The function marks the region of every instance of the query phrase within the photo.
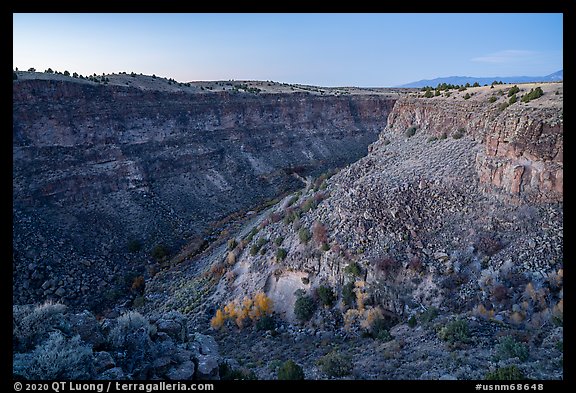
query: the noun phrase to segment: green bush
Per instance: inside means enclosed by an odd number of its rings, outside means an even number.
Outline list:
[[[488,101],[490,102],[488,103],[495,103],[493,102],[497,101],[498,98],[494,96],[491,96]]]
[[[517,85],[514,85],[508,92],[508,97],[511,97],[520,91],[520,90]]]
[[[405,136],[409,138],[410,137],[414,136],[416,132],[417,128],[415,127],[411,127],[405,132]]]
[[[514,95],[512,95],[508,101],[508,104],[511,105],[517,102],[517,97],[514,93]]]
[[[414,328],[417,324],[417,320],[415,316],[413,315],[408,319],[407,323],[410,328]]]
[[[320,300],[321,304],[325,306],[332,307],[336,299],[335,295],[332,289],[332,288],[322,285],[318,287],[317,292],[318,297]]]
[[[262,331],[270,331],[275,329],[276,327],[276,323],[273,317],[269,315],[264,315],[264,316],[257,320],[255,326],[257,330]]]
[[[434,307],[430,307],[423,312],[419,314],[418,319],[423,323],[429,323],[433,320],[438,316],[438,309]]]
[[[530,101],[531,100],[536,99],[540,97],[544,94],[541,88],[539,87],[534,88],[536,89],[531,89],[529,93],[528,93],[523,96],[521,101],[526,103]]]
[[[492,372],[487,373],[484,380],[524,380],[525,378],[522,372],[514,365],[500,368]]]
[[[276,259],[279,261],[281,261],[285,259],[287,255],[287,251],[285,249],[281,248],[279,248],[276,253]]]
[[[151,253],[151,256],[155,259],[159,261],[167,257],[169,252],[168,248],[165,245],[161,244],[157,244],[153,249]]]
[[[305,378],[303,368],[290,359],[281,365],[278,370],[277,377],[278,380],[304,380]]]
[[[375,339],[385,342],[391,341],[393,338],[388,329],[388,325],[383,318],[378,318],[372,322],[370,336]]]
[[[428,142],[433,142],[437,140],[438,138],[436,136],[432,136],[428,138],[427,141]]]
[[[438,337],[442,340],[447,342],[452,345],[464,344],[470,341],[468,323],[464,320],[458,319],[450,322],[440,329],[438,333]]]
[[[517,342],[512,336],[507,336],[500,338],[499,343],[495,347],[496,354],[495,356],[497,360],[503,360],[518,357],[522,361],[526,361],[529,356],[529,349],[525,344]]]
[[[466,100],[467,100],[472,96],[468,93],[466,93],[463,98]]]
[[[507,102],[504,102],[500,104],[498,108],[501,111],[505,110],[509,105]]]
[[[345,305],[352,307],[356,299],[356,295],[354,291],[355,286],[353,282],[349,282],[342,287],[342,299]]]
[[[282,243],[284,239],[284,237],[281,236],[277,237],[274,241],[274,242],[276,246],[280,246]]]
[[[309,241],[311,237],[311,233],[310,232],[307,228],[303,227],[298,231],[300,242],[305,244]]]
[[[31,380],[80,379],[90,379],[93,374],[93,361],[92,350],[90,346],[83,343],[78,335],[68,339],[58,331],[50,333],[48,339],[44,342],[36,347],[32,352],[23,354],[14,354],[13,374]]]
[[[330,250],[330,247],[328,243],[322,243],[321,248],[321,250],[326,252],[326,251]]]
[[[313,299],[309,296],[304,295],[298,297],[295,303],[294,310],[295,315],[297,319],[303,322],[309,321],[314,313],[316,309],[316,305]]]
[[[350,356],[334,351],[325,355],[318,360],[317,363],[321,370],[323,372],[327,375],[333,377],[342,377],[351,374],[353,368],[352,361]]]
[[[302,211],[305,213],[309,211],[310,210],[315,209],[318,205],[318,201],[316,198],[312,197],[311,197],[304,202],[302,206]]]
[[[424,95],[425,98],[432,98],[434,95],[431,90],[427,90],[425,94]]]
[[[345,273],[350,275],[356,277],[360,276],[362,272],[360,267],[357,262],[351,262],[344,270]]]

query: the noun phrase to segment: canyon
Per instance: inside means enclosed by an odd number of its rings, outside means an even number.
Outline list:
[[[128,371],[120,358],[109,361],[104,375],[136,378],[203,379],[224,378],[229,368],[245,378],[276,379],[279,362],[292,359],[303,366],[307,379],[344,378],[365,379],[492,379],[513,372],[531,379],[563,379],[563,83],[521,84],[517,93],[520,97],[541,86],[543,96],[526,102],[509,100],[510,84],[441,92],[429,99],[417,90],[325,88],[267,82],[201,82],[186,86],[143,76],[111,75],[109,85],[49,76],[24,75],[14,83],[13,132],[14,305],[52,300],[68,305],[71,319],[79,307],[91,307],[103,322],[82,324],[111,337],[110,329],[127,313],[137,311],[149,334],[133,334],[145,341],[151,359]],[[151,255],[159,244],[166,246],[165,255]],[[138,251],[128,251],[131,240],[142,246]],[[172,352],[159,349],[171,343]]]
[[[13,172],[15,301],[24,302],[49,298],[80,305],[92,291],[115,291],[114,280],[133,271],[137,275],[143,272],[146,258],[154,264],[149,252],[159,245],[166,254],[176,254],[183,245],[196,242],[190,253],[202,247],[206,239],[223,230],[217,223],[236,212],[246,211],[302,185],[301,179],[349,164],[366,154],[368,145],[375,141],[396,99],[396,94],[313,95],[308,92],[258,94],[230,91],[232,84],[224,85],[228,90],[214,92],[193,87],[176,91],[113,84],[106,86],[70,78],[56,80],[22,79],[13,84]],[[47,267],[66,273],[62,275],[45,271]],[[137,252],[129,253],[130,244]]]

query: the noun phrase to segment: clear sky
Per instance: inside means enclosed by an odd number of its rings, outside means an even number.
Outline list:
[[[13,14],[13,66],[23,70],[33,67],[40,71],[51,68],[62,72],[66,70],[86,75],[126,71],[173,78],[181,82],[200,80],[266,80],[327,86],[394,86],[418,80],[447,76],[542,76],[563,69],[563,14],[493,14]]]

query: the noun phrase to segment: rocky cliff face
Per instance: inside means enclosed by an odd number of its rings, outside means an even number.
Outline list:
[[[133,260],[140,267],[153,246],[163,242],[173,251],[187,239],[204,237],[213,223],[232,213],[248,209],[302,184],[292,174],[306,175],[319,173],[354,161],[363,155],[385,125],[385,119],[396,99],[384,94],[341,96],[322,96],[305,93],[283,94],[254,94],[230,91],[189,93],[185,91],[148,90],[116,85],[105,86],[70,80],[18,80],[13,85],[13,167],[15,302],[20,303],[51,297],[78,304],[93,288],[108,294]],[[142,250],[129,255],[126,251],[131,240],[133,245],[141,245]]]
[[[395,111],[389,115],[388,127],[402,132],[410,127],[420,128],[439,138],[444,133],[450,135],[459,131],[483,143],[485,148],[477,156],[475,164],[483,190],[489,193],[498,193],[509,200],[517,202],[521,199],[536,202],[547,202],[562,201],[563,189],[563,116],[561,92],[563,87],[559,84],[545,85],[547,103],[538,102],[514,104],[502,110],[500,106],[509,99],[506,94],[499,95],[498,91],[507,92],[510,87],[497,86],[493,89],[484,88],[466,101],[459,97],[423,100],[414,98],[399,101]],[[532,85],[523,85],[519,95],[530,89]],[[487,103],[490,96],[497,98],[495,102]]]

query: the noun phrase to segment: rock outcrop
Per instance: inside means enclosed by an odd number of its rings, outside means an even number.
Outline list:
[[[433,136],[440,137],[444,133],[450,135],[459,131],[483,143],[486,147],[477,155],[476,168],[484,190],[490,193],[498,192],[508,200],[517,202],[521,199],[533,202],[549,202],[562,201],[563,191],[563,125],[562,84],[544,84],[543,88],[546,96],[546,103],[537,100],[527,103],[519,102],[502,109],[502,105],[509,100],[505,94],[499,95],[498,92],[508,92],[511,86],[498,86],[494,89],[483,88],[468,100],[463,100],[460,96],[452,98],[441,97],[424,100],[416,98],[400,100],[388,119],[388,128],[403,132],[412,126],[425,130]],[[519,94],[530,89],[533,85],[523,85]],[[487,102],[489,97],[498,97],[494,102]]]

